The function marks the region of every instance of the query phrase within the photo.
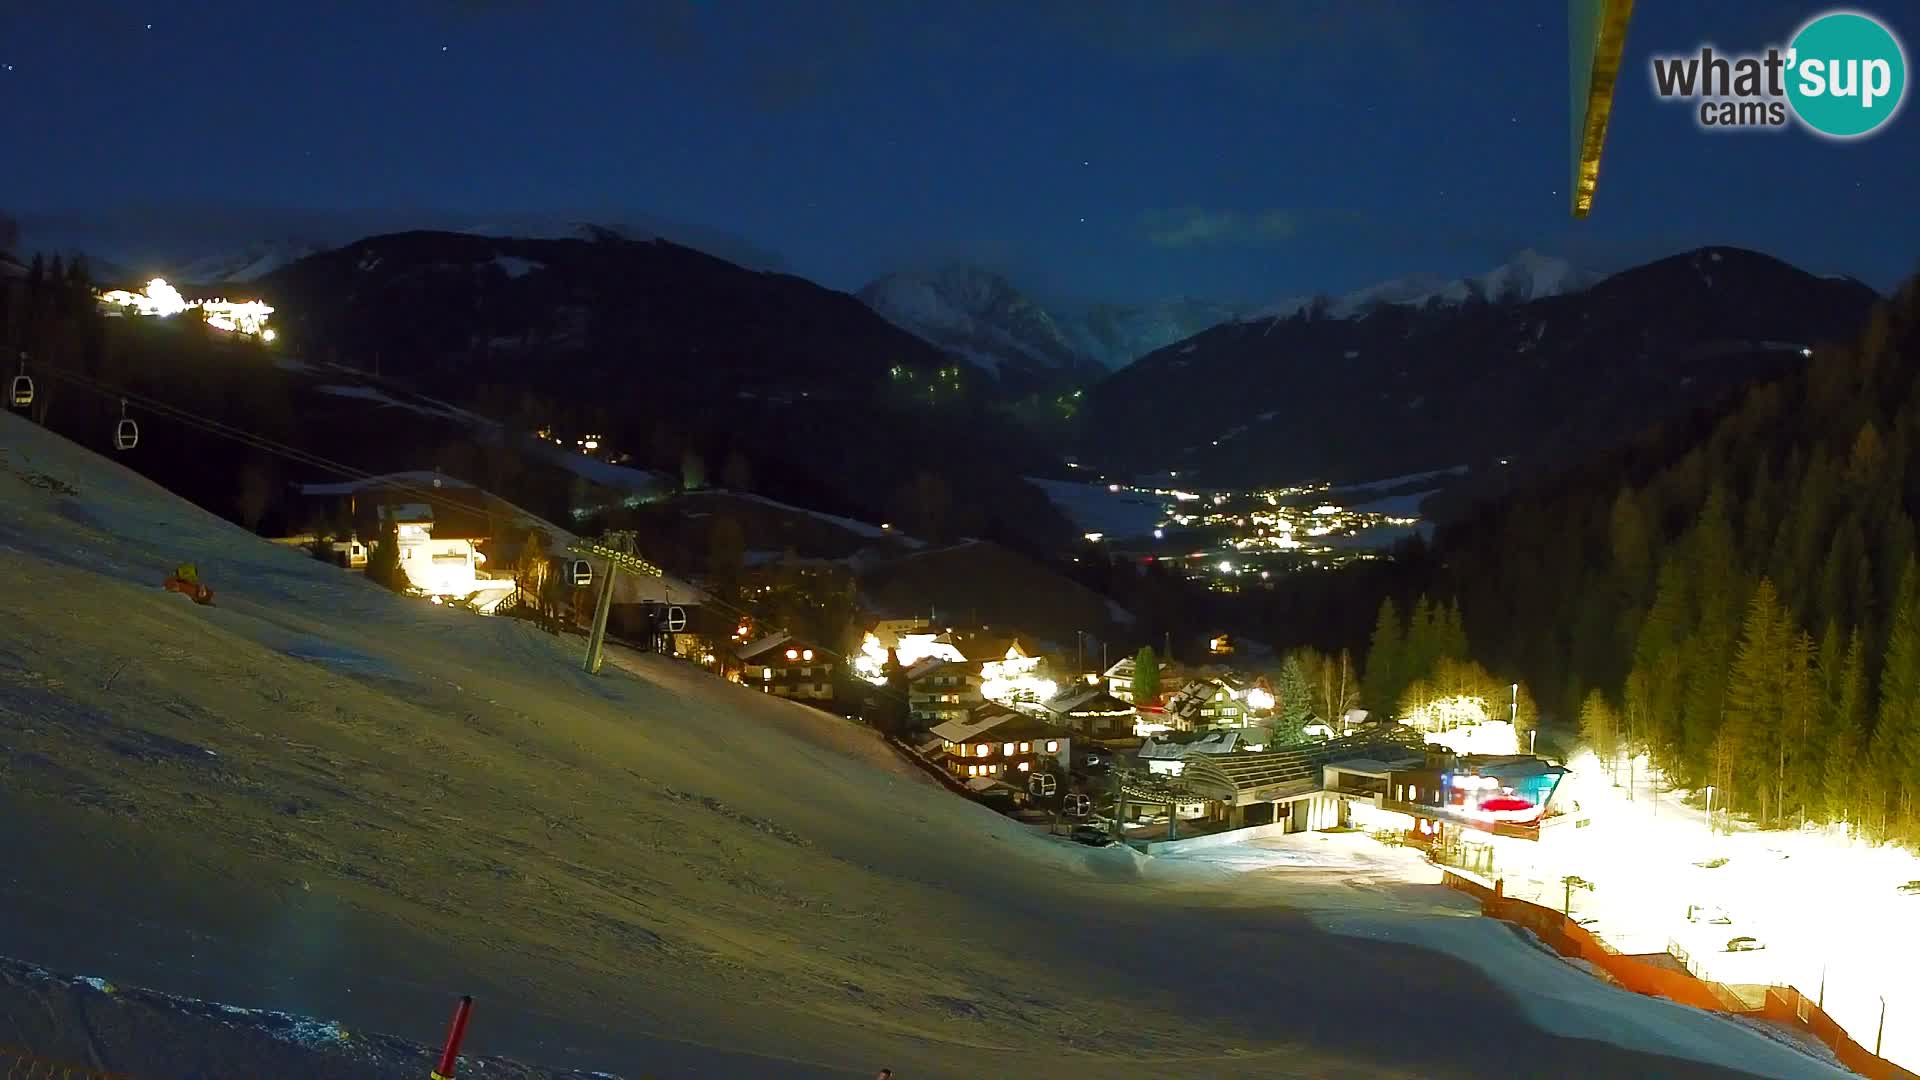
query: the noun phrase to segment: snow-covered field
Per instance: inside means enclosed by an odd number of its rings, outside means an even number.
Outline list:
[[[227,524],[9,414],[0,430],[0,630],[0,955],[184,996],[335,1021],[341,1029],[437,1037],[455,994],[477,997],[471,1051],[643,1076],[859,1076],[888,1065],[904,1078],[1050,1074],[1093,1077],[1244,1076],[1728,1075],[1705,1060],[1766,1076],[1824,1075],[1803,1057],[1737,1025],[1676,1020],[1672,1006],[1608,991],[1496,923],[1464,915],[1458,895],[1350,867],[1258,870],[1092,849],[1045,837],[950,794],[861,728],[664,660],[616,651],[601,678],[578,671],[579,641],[404,599]],[[185,559],[217,592],[216,606],[200,608],[158,584]]]
[[[1149,536],[1156,525],[1165,520],[1169,499],[1126,489],[1116,492],[1103,485],[1029,477],[1027,481],[1042,490],[1057,509],[1084,531],[1097,532],[1112,540]]]
[[[1883,1056],[1910,1069],[1920,1070],[1920,940],[1920,893],[1903,893],[1899,886],[1920,879],[1920,859],[1905,849],[1858,844],[1835,830],[1760,831],[1738,822],[1732,834],[1709,832],[1703,807],[1689,806],[1675,790],[1654,795],[1643,758],[1635,767],[1636,799],[1628,801],[1623,761],[1617,788],[1591,753],[1583,752],[1569,761],[1568,791],[1593,823],[1535,846],[1519,841],[1499,844],[1495,862],[1508,894],[1558,908],[1566,901],[1562,876],[1576,873],[1597,887],[1573,893],[1573,914],[1595,921],[1588,927],[1622,952],[1662,952],[1674,941],[1691,957],[1696,975],[1730,984],[1791,984],[1816,1000],[1824,994],[1824,1007],[1862,1046],[1873,1049],[1884,997],[1887,1006]],[[1719,908],[1731,922],[1688,921],[1688,905]],[[1730,940],[1750,936],[1760,940],[1763,950],[1729,953]]]

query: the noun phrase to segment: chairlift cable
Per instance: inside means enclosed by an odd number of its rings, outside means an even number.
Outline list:
[[[193,428],[240,443],[299,464],[309,465],[351,480],[380,480],[383,485],[403,493],[417,495],[453,508],[482,516],[490,514],[487,509],[470,505],[445,495],[442,489],[428,489],[391,479],[391,475],[369,472],[190,411],[163,401],[114,387],[90,376],[59,369],[49,369],[49,374],[93,392],[121,399],[123,413],[129,400],[139,403],[146,410]],[[707,592],[707,599],[714,606],[736,616],[763,623],[767,621],[751,612]],[[853,657],[825,646],[816,646],[817,651],[828,657],[851,663]],[[875,686],[876,692],[899,701],[907,700],[884,686]],[[770,633],[792,632],[783,627],[773,627]]]

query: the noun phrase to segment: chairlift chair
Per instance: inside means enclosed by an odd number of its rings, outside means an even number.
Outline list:
[[[22,408],[30,406],[33,402],[34,392],[33,380],[25,374],[18,374],[12,379],[11,400],[13,406]]]
[[[1086,817],[1091,810],[1091,798],[1083,793],[1074,793],[1065,796],[1065,809],[1069,816],[1078,817]]]
[[[1051,773],[1037,773],[1029,776],[1028,785],[1030,794],[1042,797],[1052,796],[1057,791],[1057,780]]]
[[[115,430],[114,440],[116,448],[121,451],[131,450],[138,445],[139,434],[137,422],[125,415],[125,401],[122,400],[122,417],[118,420]]]

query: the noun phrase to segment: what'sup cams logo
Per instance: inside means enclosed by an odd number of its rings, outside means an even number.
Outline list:
[[[1833,11],[1815,17],[1797,30],[1786,47],[1773,46],[1758,54],[1725,55],[1705,45],[1695,54],[1651,58],[1653,90],[1663,100],[1680,99],[1695,103],[1697,124],[1706,129],[1782,129],[1793,119],[1817,135],[1832,139],[1854,139],[1882,131],[1900,110],[1906,91],[1907,63],[1901,43],[1884,22],[1856,11]]]

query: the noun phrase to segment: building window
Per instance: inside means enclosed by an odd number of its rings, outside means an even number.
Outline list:
[[[798,650],[790,648],[786,650],[785,655],[788,660],[794,660],[799,658]]]
[[[802,652],[802,659],[809,661],[813,660],[813,650],[807,649]]]
[[[987,744],[978,744],[975,749],[976,756],[982,758],[988,757],[991,752],[991,747]]]
[[[1030,771],[1030,763],[1025,761],[1021,761],[1018,766],[1019,771],[1024,772]]]
[[[1027,742],[1021,742],[1019,746],[1019,752],[1023,754],[1029,753],[1031,750],[1031,744]]]
[[[1045,744],[1047,753],[1057,753],[1059,748],[1058,740],[1050,740]]]
[[[769,667],[765,667],[763,670],[763,681],[770,681],[773,677],[773,669]]]
[[[1015,752],[1015,744],[1011,742],[1003,743],[1002,755],[1009,757],[1013,756]]]

